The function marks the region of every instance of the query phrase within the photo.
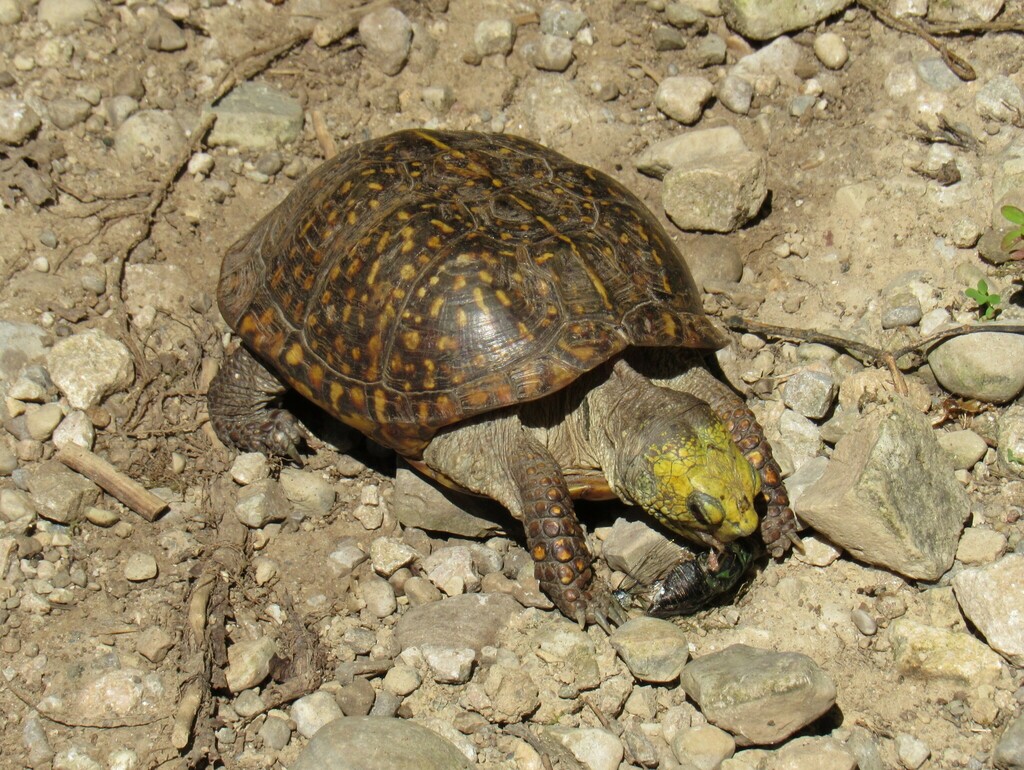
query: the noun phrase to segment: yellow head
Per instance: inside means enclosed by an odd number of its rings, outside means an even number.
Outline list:
[[[709,411],[696,421],[691,411],[688,423],[672,433],[661,433],[641,456],[634,458],[623,480],[624,492],[635,502],[670,529],[687,538],[718,548],[730,541],[752,534],[759,525],[754,503],[761,487],[759,476],[734,442],[724,424]]]

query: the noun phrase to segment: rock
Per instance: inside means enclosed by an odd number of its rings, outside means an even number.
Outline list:
[[[1005,410],[999,419],[997,441],[997,461],[1000,469],[1010,476],[1024,476],[1024,404],[1015,404]]]
[[[998,680],[1003,669],[1001,658],[984,644],[966,633],[931,627],[906,618],[898,618],[889,625],[889,634],[895,663],[900,673],[918,676],[928,679],[945,679],[972,686],[982,683],[991,684]]]
[[[104,672],[87,679],[82,685],[75,696],[75,706],[80,714],[97,715],[115,715],[122,718],[133,712],[139,705],[145,691],[143,687],[144,672],[136,668],[123,668]]]
[[[244,452],[237,455],[233,462],[229,472],[233,480],[237,483],[244,486],[269,477],[269,460],[262,452]]]
[[[758,40],[770,40],[786,32],[805,28],[839,12],[851,4],[851,0],[803,0],[799,3],[788,0],[721,0],[721,8],[727,24],[733,30],[749,39]]]
[[[975,108],[979,116],[1003,123],[1012,123],[1019,115],[1024,114],[1024,95],[1018,85],[1005,75],[995,75],[977,93],[975,99]]]
[[[496,644],[498,636],[512,618],[522,611],[522,607],[510,596],[503,594],[466,594],[410,608],[395,624],[395,642],[401,650],[414,646],[422,648],[426,646],[471,648],[478,653],[483,647]]]
[[[64,338],[56,343],[47,356],[47,368],[56,387],[61,391],[73,408],[85,410],[98,405],[106,396],[129,387],[134,380],[134,366],[132,356],[124,344],[97,330],[90,330]]]
[[[920,300],[912,293],[908,291],[897,291],[883,297],[881,312],[881,324],[883,329],[892,329],[907,326],[914,326],[922,320],[923,312]]]
[[[25,426],[30,438],[37,441],[48,441],[64,416],[63,408],[57,403],[50,403],[28,411],[25,416]]]
[[[1006,535],[993,530],[975,527],[971,527],[964,530],[959,543],[956,555],[957,560],[964,564],[971,565],[992,563],[1002,555],[1006,547]]]
[[[307,746],[289,766],[293,770],[394,770],[398,768],[415,768],[419,770],[471,770],[471,763],[453,744],[432,731],[410,720],[375,716],[337,718],[314,735]]]
[[[667,116],[684,124],[689,125],[697,122],[701,116],[704,106],[714,93],[714,87],[706,78],[689,76],[673,76],[662,79],[655,96],[655,106]]]
[[[831,408],[838,390],[831,372],[826,369],[803,368],[793,373],[786,382],[783,391],[783,399],[786,405],[798,413],[810,419],[823,419]]]
[[[536,711],[540,705],[540,694],[536,683],[527,671],[520,665],[510,665],[499,662],[488,669],[483,680],[483,690],[487,699],[481,712],[490,722],[500,724],[517,723]]]
[[[263,741],[265,746],[273,750],[280,751],[286,747],[291,737],[291,729],[287,720],[270,714],[259,731],[259,736]]]
[[[170,52],[182,50],[187,47],[187,40],[183,31],[173,19],[165,16],[156,16],[145,35],[144,42],[147,48],[157,51]]]
[[[75,97],[62,97],[50,101],[47,106],[47,112],[51,122],[59,129],[66,130],[86,120],[92,112],[93,105],[83,99]]]
[[[368,611],[378,618],[385,618],[393,614],[397,608],[397,601],[394,589],[389,582],[375,575],[360,579],[359,585],[360,593]]]
[[[0,384],[8,384],[16,378],[28,364],[44,361],[46,349],[45,343],[49,335],[44,329],[33,324],[5,321],[0,321]],[[0,142],[5,141],[0,136]]]
[[[42,517],[63,524],[71,524],[81,520],[86,509],[98,503],[100,492],[99,487],[84,477],[72,471],[58,461],[52,460],[41,463],[30,470],[27,479],[27,485],[35,506]]]
[[[163,629],[157,626],[149,626],[136,637],[135,646],[138,653],[148,660],[154,663],[160,663],[174,646],[174,638]]]
[[[970,470],[983,459],[987,451],[988,447],[984,439],[972,430],[954,430],[952,431],[936,431],[936,438],[939,444],[952,457],[954,470]]]
[[[430,671],[434,681],[440,684],[461,684],[468,681],[472,673],[477,653],[470,647],[452,646],[451,642],[444,645],[423,645],[419,647],[423,660]]]
[[[653,30],[652,37],[655,51],[660,52],[678,51],[686,48],[686,40],[681,32],[671,27],[665,26],[658,26]]]
[[[709,722],[737,736],[737,743],[742,745],[778,743],[823,714],[834,705],[836,694],[835,685],[811,659],[799,653],[776,653],[737,644],[720,651],[700,657],[686,665],[679,680],[687,695],[696,702]]]
[[[323,690],[319,690],[296,700],[289,711],[290,718],[296,723],[297,732],[307,738],[311,738],[324,726],[336,720],[344,718],[344,714],[331,694]],[[338,765],[326,765],[333,768]]]
[[[674,681],[679,675],[689,656],[686,636],[679,627],[668,621],[650,617],[638,617],[630,620],[614,630],[609,638],[609,642],[635,678],[643,682],[664,683]]]
[[[395,538],[381,537],[372,541],[370,545],[370,558],[374,571],[385,577],[389,577],[399,569],[411,563],[420,557],[419,552],[411,546]]]
[[[925,743],[914,736],[906,733],[898,733],[894,741],[898,759],[903,767],[909,770],[916,770],[922,766],[929,757],[931,752]]]
[[[19,23],[23,17],[22,10],[17,0],[0,0],[0,24],[7,26]],[[30,760],[30,764],[37,764]],[[32,724],[37,724],[37,721],[33,721]],[[48,756],[46,761],[50,761]]]
[[[422,560],[422,567],[427,578],[449,597],[468,592],[474,592],[479,589],[480,579],[474,568],[473,555],[469,548],[464,546],[448,546],[437,549]]]
[[[689,164],[675,168],[665,176],[662,191],[662,203],[666,213],[676,226],[683,230],[730,232],[746,223],[758,213],[767,195],[765,157],[753,152],[740,152],[727,156],[720,156],[713,159],[697,159]]]
[[[727,109],[736,114],[745,115],[749,113],[754,95],[754,87],[748,80],[734,72],[729,72],[719,83],[716,93],[717,98]]]
[[[928,4],[927,19],[932,22],[949,22],[956,23],[981,21],[986,22],[991,21],[1003,8],[1005,0],[946,0],[942,2],[932,2]]]
[[[814,535],[811,535],[801,538],[802,551],[794,551],[793,555],[798,561],[819,567],[825,567],[837,560],[842,552],[831,544]]]
[[[532,65],[541,70],[556,72],[562,72],[567,69],[573,58],[573,45],[570,39],[552,35],[542,35],[539,41],[534,48],[531,58]]]
[[[168,168],[183,152],[187,142],[187,138],[180,124],[173,114],[160,110],[142,110],[128,117],[116,130],[114,146],[115,152],[123,167],[133,170],[155,164],[162,168]]]
[[[718,66],[726,63],[728,50],[726,42],[719,35],[712,34],[699,38],[693,49],[693,55],[697,66],[703,68]]]
[[[52,437],[53,443],[59,450],[69,446],[77,446],[92,450],[95,440],[95,429],[91,420],[85,412],[80,410],[74,410],[65,417],[54,431]]]
[[[787,408],[779,419],[780,443],[780,448],[788,450],[794,471],[798,473],[805,464],[815,461],[823,447],[820,430],[817,425],[805,417]]]
[[[1024,554],[1014,552],[987,566],[964,569],[955,575],[952,582],[956,597],[965,615],[985,638],[989,645],[1016,666],[1024,666]]]
[[[941,92],[953,91],[963,84],[958,77],[940,57],[931,57],[920,60],[916,63],[916,70],[921,79],[930,87]]]
[[[558,1],[548,4],[541,8],[539,16],[540,29],[543,34],[556,36],[571,40],[576,37],[580,30],[589,23],[585,13],[574,8],[567,3]]]
[[[150,554],[142,552],[134,552],[129,555],[124,567],[124,575],[126,579],[132,582],[141,582],[155,578],[158,573],[158,566],[155,557]]]
[[[620,739],[610,732],[599,728],[573,728],[551,727],[545,732],[560,742],[589,770],[618,770],[624,755],[624,750]]]
[[[501,521],[510,521],[509,515],[493,501],[448,490],[443,491],[407,467],[401,465],[396,469],[395,484],[391,502],[391,509],[398,521],[405,526],[447,533],[469,538],[483,538],[502,531]]]
[[[15,145],[19,145],[25,142],[41,125],[41,120],[36,112],[22,100],[6,97],[0,99],[0,143]]]
[[[1008,725],[999,739],[992,756],[993,765],[1000,770],[1024,770],[1024,714],[1018,714]]]
[[[359,23],[359,37],[364,46],[369,60],[386,75],[393,76],[400,72],[408,59],[413,36],[413,30],[411,22],[399,9],[386,7],[366,14]]]
[[[63,34],[75,32],[87,22],[97,23],[101,21],[100,11],[94,0],[40,0],[37,9],[37,16],[38,20],[50,26],[55,32]]]
[[[245,640],[236,642],[227,648],[228,664],[224,672],[229,690],[233,693],[238,693],[260,684],[269,675],[271,658],[277,653],[277,643],[272,637],[263,636],[253,640]]]
[[[959,396],[997,403],[1002,403],[1012,400],[1024,389],[1024,336],[993,331],[974,333],[955,337],[940,344],[930,350],[928,354],[928,362],[936,378],[943,387]]]
[[[235,507],[235,514],[244,525],[254,529],[263,528],[267,523],[283,521],[288,517],[290,506],[278,482],[269,478],[256,481],[240,490]]]
[[[651,565],[653,555],[662,556],[665,565],[675,562],[684,550],[676,543],[652,528],[642,521],[618,518],[608,532],[602,544],[602,556],[611,569],[618,570],[636,579],[645,585],[650,583],[660,571],[657,565]]]
[[[636,167],[642,173],[661,179],[670,171],[678,167],[682,167],[699,159],[712,159],[747,151],[748,148],[739,132],[730,125],[711,128],[690,130],[677,136],[651,144],[637,156]]]
[[[282,468],[279,475],[279,480],[282,491],[300,517],[310,516],[325,516],[332,510],[336,497],[336,491],[332,483],[319,474],[295,468]]]
[[[896,400],[864,418],[859,428],[840,439],[823,476],[801,494],[796,512],[800,519],[860,560],[886,567],[913,579],[936,580],[952,565],[962,524],[969,511],[968,497],[952,472],[947,455],[938,447],[927,419],[903,401]]]
[[[474,46],[476,54],[481,58],[492,55],[507,56],[512,50],[516,37],[516,28],[512,21],[507,19],[491,19],[479,22],[475,28],[474,37]]]
[[[796,67],[803,57],[803,49],[789,37],[780,37],[771,43],[740,59],[731,69],[730,75],[741,78],[754,86],[757,93],[770,94],[780,81],[797,91],[802,82],[795,72]]]
[[[840,35],[832,32],[826,32],[816,37],[813,46],[815,55],[821,63],[829,69],[836,70],[842,69],[849,58],[849,52],[845,43]]]
[[[422,681],[422,677],[416,669],[403,664],[397,664],[386,673],[382,681],[383,687],[394,694],[404,698],[418,689]]]
[[[680,763],[688,763],[699,770],[715,770],[720,767],[722,762],[735,755],[736,743],[732,736],[711,724],[701,724],[677,732],[671,741],[672,752]]]
[[[853,751],[831,735],[822,737],[802,737],[789,742],[775,753],[775,762],[771,766],[773,770],[883,770],[881,763],[874,768],[870,765],[859,764],[858,758]]]
[[[245,82],[235,87],[213,110],[218,118],[208,137],[208,145],[213,146],[223,145],[252,150],[275,149],[280,146],[293,143],[300,137],[304,121],[302,105],[291,96],[265,83]]]

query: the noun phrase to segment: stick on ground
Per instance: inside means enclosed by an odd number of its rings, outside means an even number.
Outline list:
[[[57,453],[57,459],[70,468],[84,475],[114,497],[147,520],[151,522],[168,507],[167,503],[121,472],[108,462],[85,448],[75,445],[68,445]]]

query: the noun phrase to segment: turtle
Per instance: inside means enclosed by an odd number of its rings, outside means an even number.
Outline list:
[[[497,500],[522,522],[540,587],[565,615],[582,623],[615,623],[623,616],[603,582],[595,579],[592,554],[574,510],[573,498],[617,499],[639,507],[682,538],[718,551],[757,531],[771,555],[782,556],[797,527],[776,460],[759,424],[740,397],[707,369],[700,354],[726,346],[729,335],[703,311],[700,293],[680,253],[656,218],[636,196],[611,177],[527,139],[505,134],[409,129],[355,144],[319,166],[224,254],[217,294],[220,313],[240,340],[207,389],[209,418],[220,440],[239,449],[299,460],[303,435],[297,420],[279,402],[292,389],[338,420],[398,453],[437,482]],[[767,511],[760,517],[755,504],[762,497]]]

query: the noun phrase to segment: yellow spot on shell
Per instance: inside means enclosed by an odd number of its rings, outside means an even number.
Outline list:
[[[445,222],[437,219],[432,219],[431,224],[446,234],[450,234],[456,231],[453,228]]]
[[[335,409],[337,409],[340,401],[343,396],[345,391],[343,387],[335,381],[330,384],[329,397],[331,402]]]
[[[440,237],[436,235],[431,235],[433,236],[428,237],[426,243],[427,247],[432,250],[436,250],[440,249],[441,245],[441,241]]]
[[[416,267],[410,264],[404,264],[399,271],[400,278],[405,281],[410,281],[416,276]]]
[[[301,346],[297,343],[293,343],[290,347],[285,355],[285,362],[291,366],[298,366],[303,360],[303,351]]]
[[[453,282],[452,288],[457,291],[461,290],[465,288],[467,284],[466,278],[460,275],[456,276]]]
[[[350,209],[346,215],[346,219],[347,223],[351,226],[356,224],[358,220],[358,213],[354,210]]]
[[[421,338],[419,332],[415,331],[409,331],[402,334],[402,344],[409,350],[416,350],[420,344]]]
[[[443,306],[445,301],[443,297],[437,297],[432,302],[429,310],[429,314],[433,319],[438,317]]]
[[[495,296],[500,303],[505,307],[510,307],[512,303],[506,292],[503,290],[499,289],[495,291]]]
[[[485,300],[482,289],[476,286],[473,290],[473,294],[474,302],[481,311],[486,314],[490,312]]]

